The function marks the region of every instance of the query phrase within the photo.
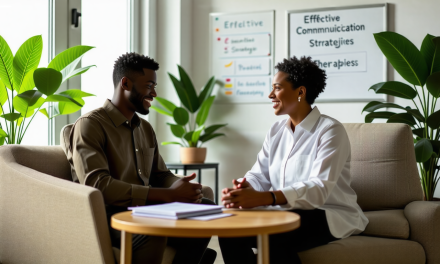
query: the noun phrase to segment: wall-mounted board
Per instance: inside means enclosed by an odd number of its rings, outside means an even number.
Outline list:
[[[274,42],[274,11],[264,11],[266,12],[243,13],[230,13],[226,14],[210,13],[210,73],[215,76],[222,86],[217,95],[217,102],[236,103],[255,103],[266,102],[270,103],[268,96],[271,90],[271,85],[273,74]]]
[[[387,30],[387,4],[382,4],[365,6],[288,11],[288,57],[310,56],[327,74],[327,85],[324,92],[318,97],[317,102],[335,101],[386,101],[386,95],[376,94],[371,90],[367,90],[374,84],[386,81],[387,71],[386,60],[376,43],[373,34]]]

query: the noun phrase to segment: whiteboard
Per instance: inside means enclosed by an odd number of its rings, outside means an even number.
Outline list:
[[[367,90],[374,84],[387,81],[387,68],[386,59],[377,45],[374,38],[373,34],[387,30],[387,4],[365,6],[288,11],[288,57],[310,56],[327,74],[327,84],[325,89],[316,100],[318,102],[335,101],[386,101],[386,94],[376,94],[371,90]]]
[[[217,80],[221,85],[216,98],[216,102],[237,103],[254,103],[265,102],[270,103],[268,96],[271,91],[271,84],[273,75],[274,41],[274,11],[264,11],[266,12],[243,13],[232,13],[226,14],[210,13],[210,72]]]

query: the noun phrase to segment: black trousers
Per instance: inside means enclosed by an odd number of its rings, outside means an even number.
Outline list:
[[[284,233],[269,235],[269,256],[271,264],[300,264],[301,261],[297,253],[302,251],[326,244],[333,241],[338,240],[330,232],[324,210],[317,209],[313,210],[291,210],[301,216],[301,224],[298,229]],[[241,238],[219,238],[220,246],[225,264],[240,264],[251,263],[253,264],[257,262],[257,256],[253,253],[252,249],[257,247],[257,237],[243,237]]]
[[[176,249],[176,254],[173,260],[173,264],[196,264],[200,262],[210,241],[211,238],[188,238],[166,237],[160,237],[144,235],[133,234],[132,239],[132,253],[133,251],[132,263],[147,263],[152,264],[156,263],[160,264],[162,259],[163,253],[167,245]],[[106,206],[106,210],[110,231],[110,235],[113,247],[120,248],[121,236],[121,232],[110,227],[110,222],[111,216],[116,213],[127,211],[127,207]],[[202,204],[216,204],[208,199],[202,197]]]

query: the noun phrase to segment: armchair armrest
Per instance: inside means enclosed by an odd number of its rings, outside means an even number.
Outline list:
[[[61,259],[71,263],[114,263],[113,256],[102,194],[96,189],[51,176],[21,165],[16,162],[10,146],[1,146],[0,151],[0,237],[4,243],[0,243],[0,262],[7,263],[59,263]],[[47,166],[55,166],[47,160]]]
[[[408,204],[404,209],[404,213],[410,224],[410,239],[421,244],[425,250],[426,254],[427,264],[434,263],[440,263],[440,251],[438,250],[440,247],[440,202],[422,201],[416,201]]]

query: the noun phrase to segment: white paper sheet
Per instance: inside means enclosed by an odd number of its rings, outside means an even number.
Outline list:
[[[214,214],[202,216],[192,217],[186,218],[188,219],[195,220],[206,221],[216,219],[232,216],[234,214],[229,214],[222,213],[218,214]]]

